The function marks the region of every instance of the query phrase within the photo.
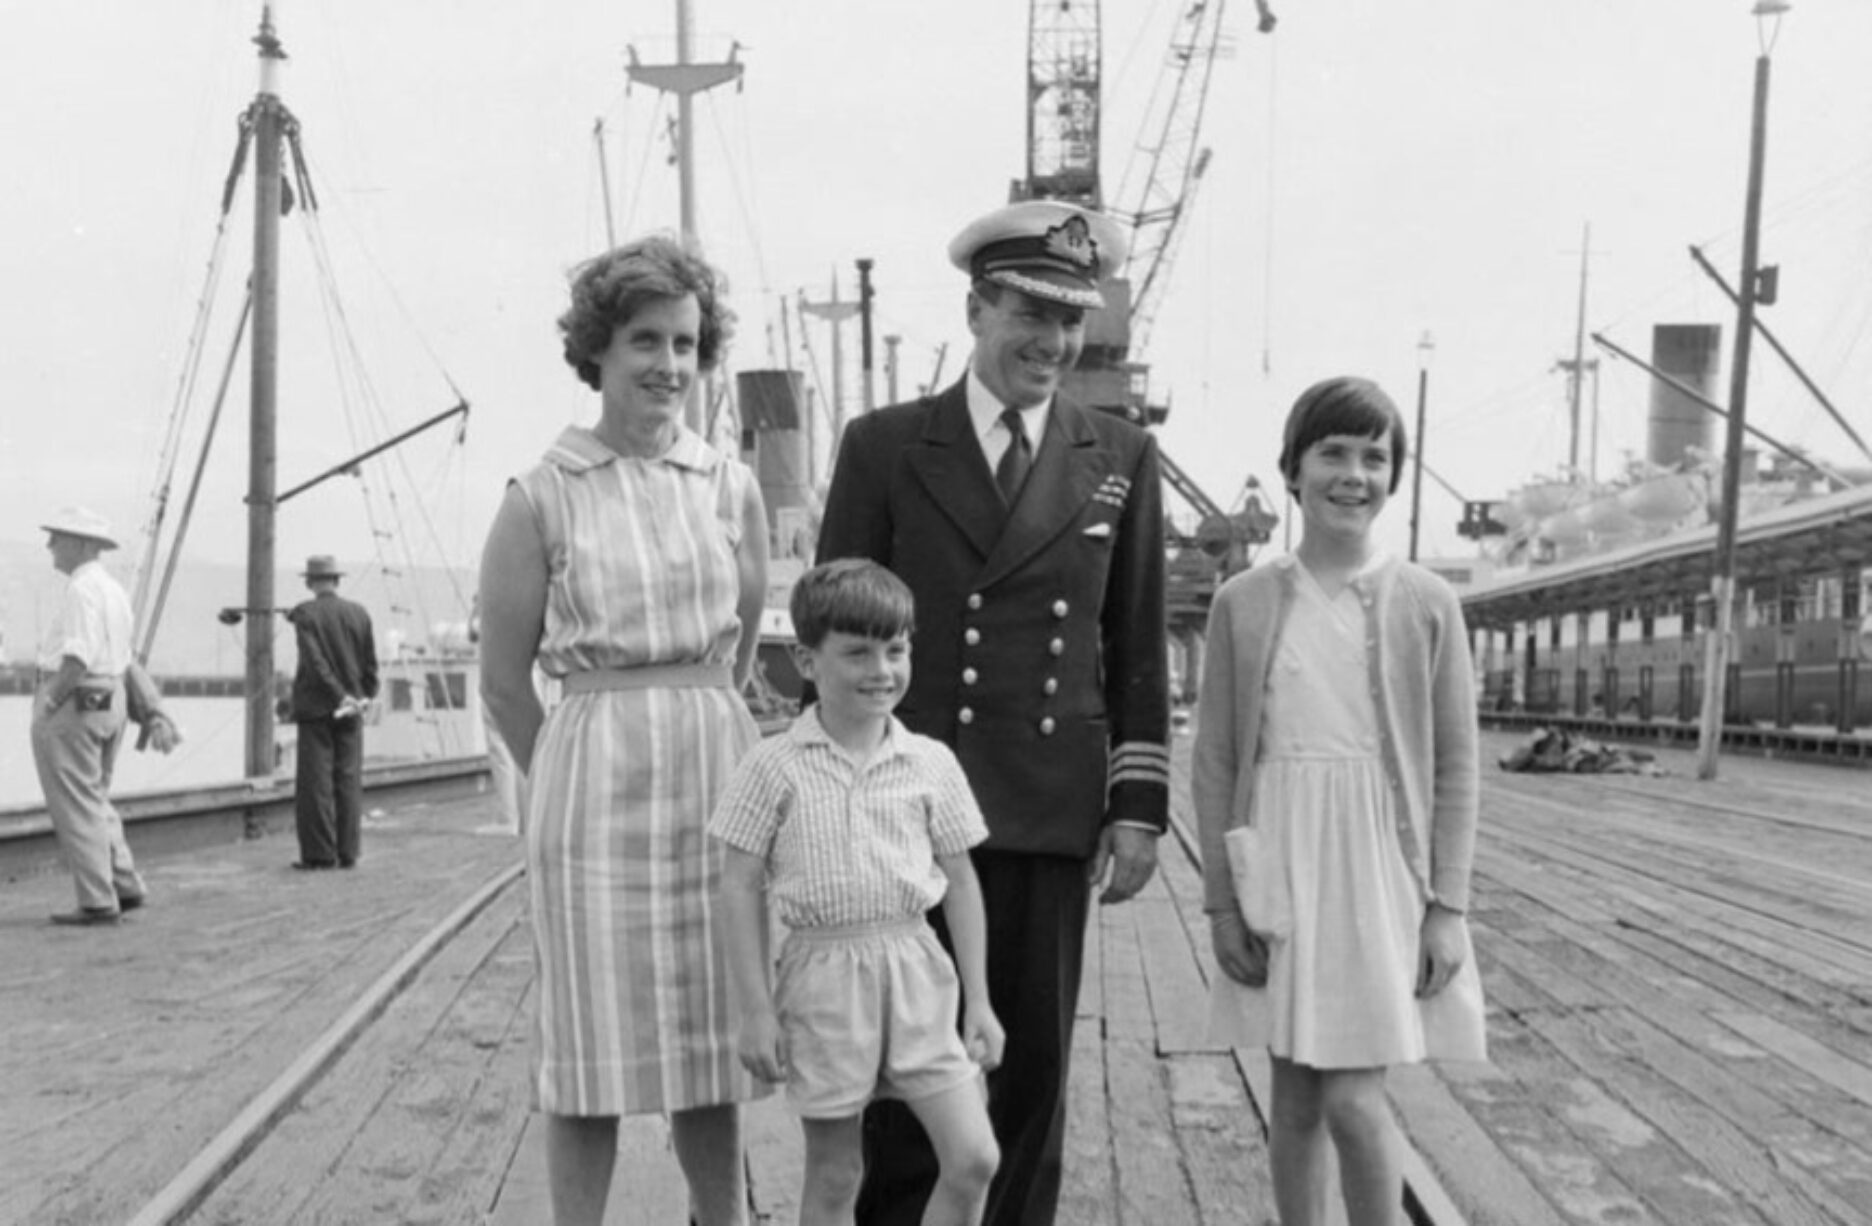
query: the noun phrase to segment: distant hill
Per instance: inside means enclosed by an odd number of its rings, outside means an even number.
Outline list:
[[[224,626],[215,617],[220,609],[245,605],[245,567],[227,564],[183,562],[172,584],[150,659],[156,674],[236,675],[244,671],[246,625]],[[369,608],[375,624],[380,655],[389,656],[398,637],[412,644],[427,643],[436,627],[467,622],[476,576],[469,570],[422,566],[407,574],[392,575],[340,558],[347,573],[340,591]],[[55,571],[43,542],[0,541],[0,662],[32,663],[65,579]],[[297,558],[276,573],[275,604],[286,609],[309,595],[298,572],[303,560]],[[283,618],[275,618],[275,663],[280,672],[296,668],[296,649]],[[104,554],[105,567],[130,589],[134,562],[123,550]]]

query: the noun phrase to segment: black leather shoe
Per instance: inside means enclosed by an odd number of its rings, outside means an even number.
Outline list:
[[[126,913],[142,907],[146,901],[146,894],[123,894],[119,893],[118,900],[120,911]]]
[[[71,912],[57,913],[51,916],[51,922],[58,925],[75,926],[90,926],[117,925],[121,919],[121,912],[115,909],[103,908],[80,908]]]

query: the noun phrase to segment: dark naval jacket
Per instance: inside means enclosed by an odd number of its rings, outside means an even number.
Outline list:
[[[1089,857],[1106,822],[1123,821],[1163,829],[1167,821],[1168,713],[1162,497],[1155,439],[1134,425],[1055,397],[1029,476],[1012,508],[1005,507],[967,414],[965,380],[939,395],[861,415],[846,427],[819,537],[818,559],[869,556],[907,581],[916,598],[912,682],[898,713],[907,726],[953,747],[990,825],[989,850]]]

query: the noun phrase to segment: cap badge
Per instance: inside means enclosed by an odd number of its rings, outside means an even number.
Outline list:
[[[1091,237],[1088,222],[1082,215],[1074,215],[1046,230],[1043,236],[1043,249],[1047,254],[1058,257],[1079,268],[1090,271],[1096,268],[1098,259],[1097,244]]]

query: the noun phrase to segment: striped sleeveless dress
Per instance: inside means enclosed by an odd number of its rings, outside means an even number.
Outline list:
[[[656,1113],[747,1100],[763,1094],[736,1059],[717,896],[721,854],[704,833],[706,820],[731,771],[758,738],[742,697],[727,688],[657,688],[570,693],[546,715],[532,765],[524,831],[538,972],[536,1103],[545,1112],[574,1116]],[[685,429],[666,454],[650,461],[616,454],[584,427],[568,427],[537,467],[516,481],[532,509],[545,546],[550,580],[538,663],[548,675],[671,664],[732,664],[739,635],[737,549],[750,472]]]

